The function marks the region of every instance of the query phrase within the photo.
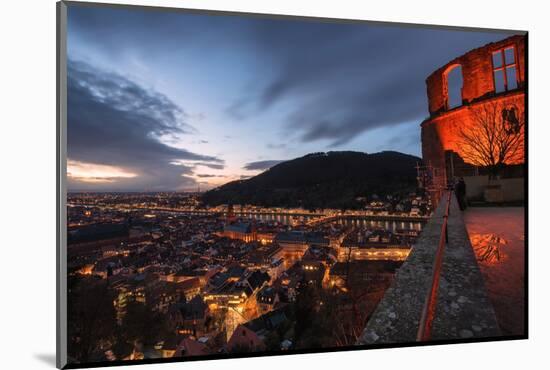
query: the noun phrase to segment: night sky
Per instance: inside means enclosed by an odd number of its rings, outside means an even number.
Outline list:
[[[255,175],[281,161],[320,151],[353,150],[367,152],[391,150],[420,155],[420,122],[428,115],[425,79],[431,72],[469,50],[509,36],[505,33],[451,31],[368,24],[356,24],[220,15],[200,15],[177,12],[70,5],[68,11],[68,182],[70,191],[141,191],[196,190],[199,184],[203,190],[234,180]]]

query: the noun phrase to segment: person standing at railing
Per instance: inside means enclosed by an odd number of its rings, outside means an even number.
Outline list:
[[[465,210],[467,206],[466,199],[466,184],[463,177],[461,177],[455,186],[455,192],[459,206],[460,210]]]

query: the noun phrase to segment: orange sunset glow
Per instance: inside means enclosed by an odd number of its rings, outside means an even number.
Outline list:
[[[96,183],[101,183],[112,182],[117,179],[126,178],[133,178],[137,176],[137,174],[128,171],[122,168],[114,166],[90,163],[82,162],[69,159],[67,163],[67,174],[69,178],[85,182]]]

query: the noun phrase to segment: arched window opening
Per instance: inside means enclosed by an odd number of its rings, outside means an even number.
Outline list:
[[[448,69],[445,73],[445,80],[446,102],[447,109],[452,109],[462,105],[462,94],[463,80],[462,69],[461,65],[454,65]]]

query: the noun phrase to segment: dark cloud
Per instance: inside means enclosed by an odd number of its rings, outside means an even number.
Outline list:
[[[148,189],[153,190],[171,190],[193,185],[191,180],[183,175],[192,173],[192,167],[185,165],[173,165],[178,161],[198,161],[210,166],[223,166],[223,161],[215,157],[191,152],[181,148],[172,147],[160,141],[159,137],[172,137],[192,133],[196,130],[185,122],[186,114],[183,110],[163,94],[147,89],[120,75],[103,71],[84,63],[69,60],[67,81],[68,99],[68,157],[72,160],[83,162],[121,167],[137,174],[136,178],[128,179],[106,184],[109,189],[118,190]],[[86,184],[75,183],[73,179],[69,184],[70,187],[86,188]],[[95,190],[102,184],[93,184]]]
[[[196,174],[197,177],[202,178],[207,178],[222,177],[226,177],[222,175],[208,174]]]
[[[168,8],[164,11],[157,9],[153,11],[144,7],[120,8],[116,9],[108,6],[94,7],[74,3],[69,5],[68,16],[68,33],[69,41],[72,36],[78,35],[80,41],[90,44],[107,55],[118,55],[129,49],[140,53],[143,58],[150,54],[157,55],[176,50],[191,50],[195,48],[201,48],[206,53],[216,49],[216,46],[226,46],[229,39],[238,42],[253,36],[246,31],[254,29],[257,19],[231,16],[217,16],[194,14],[188,14],[173,11]],[[211,46],[210,50],[204,49],[205,45]]]
[[[244,165],[242,169],[251,170],[265,170],[270,168],[280,163],[284,161],[280,160],[263,160],[261,161],[250,162]]]
[[[266,21],[260,25],[255,33],[262,56],[267,54],[275,66],[274,78],[266,82],[257,94],[257,106],[260,111],[270,108],[278,103],[292,101],[296,107],[286,119],[286,131],[284,135],[295,134],[303,143],[327,139],[330,147],[344,145],[358,135],[375,128],[396,125],[412,121],[420,122],[428,114],[425,84],[426,77],[441,65],[475,47],[504,38],[506,34],[389,27],[364,24],[343,24],[288,21]],[[246,107],[247,102],[239,98],[237,108]]]
[[[206,167],[214,169],[218,169],[221,170],[225,168],[225,164],[223,162],[219,163],[209,162],[197,162],[195,165],[205,166]]]

